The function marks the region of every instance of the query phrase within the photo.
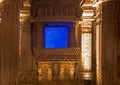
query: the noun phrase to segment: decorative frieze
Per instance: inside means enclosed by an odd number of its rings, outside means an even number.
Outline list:
[[[34,55],[37,56],[38,56],[42,55],[40,56],[45,55],[80,55],[79,52],[80,54],[79,50],[80,52],[80,48],[76,48],[78,47],[74,48],[69,48],[59,49],[61,48],[57,49],[58,48],[54,49],[56,48],[52,49],[50,49],[44,48],[46,49],[42,48],[33,48]]]
[[[79,56],[80,56],[80,48],[74,48],[60,49],[45,49],[35,48],[33,49],[35,58],[36,61],[77,61]]]
[[[65,81],[63,80],[70,80],[68,81],[73,80],[77,77],[75,77],[76,75],[75,76],[76,70],[75,71],[76,65],[76,63],[74,62],[69,61],[63,62],[53,62],[45,61],[47,62],[42,61],[38,61],[37,65],[38,69],[38,79],[40,82],[44,81],[48,82],[46,81],[52,81],[52,82],[60,80],[63,81],[61,80]]]
[[[58,0],[60,1],[56,0],[51,0],[47,1],[45,0],[41,0],[38,2],[39,1],[34,2],[33,6],[32,4],[32,9],[31,13],[33,17],[48,16],[69,16],[80,17],[81,12],[82,12],[80,7],[79,6],[80,1],[76,0],[75,1],[73,0]]]

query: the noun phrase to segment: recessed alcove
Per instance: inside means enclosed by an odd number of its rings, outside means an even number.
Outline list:
[[[39,0],[43,3],[37,3],[38,5],[32,4],[31,16],[31,38],[33,55],[34,59],[37,69],[35,74],[37,75],[36,78],[38,82],[42,85],[59,85],[75,85],[79,82],[83,83],[82,82],[78,76],[82,74],[80,72],[79,70],[80,66],[79,61],[81,54],[81,30],[79,25],[76,25],[79,23],[80,19],[78,13],[78,12],[81,13],[81,11],[76,9],[77,5],[79,8],[79,4],[73,5],[76,3],[72,0],[71,1],[67,0],[68,1],[57,0],[59,1],[51,0],[45,3],[44,0]],[[32,10],[35,8],[39,10]],[[48,3],[49,7],[47,5]]]
[[[61,82],[63,85],[64,83],[65,82],[69,84],[71,83],[69,82],[73,82],[74,83],[70,85],[74,85],[76,83],[75,81],[79,80],[78,76],[76,75],[78,71],[78,64],[79,66],[78,60],[80,56],[80,46],[75,45],[77,44],[75,33],[76,27],[75,29],[74,22],[34,22],[32,28],[32,33],[31,31],[32,39],[32,45],[33,53],[37,68],[37,72],[36,73],[39,84],[40,82],[45,83],[44,81],[46,81],[52,84],[53,83],[57,82]],[[57,80],[57,81],[55,80],[56,78]],[[57,64],[57,68],[56,66]]]
[[[71,31],[72,27],[69,23],[47,23],[49,24],[45,24],[44,31],[44,47],[47,48],[67,48],[71,46],[69,46],[71,42],[72,29]]]
[[[63,48],[80,47],[80,38],[77,37],[80,37],[80,34],[76,33],[76,31],[80,31],[80,29],[76,29],[74,24],[76,23],[70,22],[43,22],[45,23],[41,22],[35,22],[37,23],[32,23],[31,37],[32,47],[43,48]]]

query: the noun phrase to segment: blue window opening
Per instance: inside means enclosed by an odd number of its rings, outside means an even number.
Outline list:
[[[56,23],[58,24],[54,23],[49,23],[51,24],[45,24],[44,33],[44,38],[45,36],[44,40],[45,48],[68,48],[69,46],[69,44],[71,40],[70,41],[71,34],[71,30],[72,26],[70,24]]]

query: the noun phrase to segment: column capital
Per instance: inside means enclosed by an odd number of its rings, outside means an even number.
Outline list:
[[[81,27],[87,27],[91,28],[92,26],[92,20],[84,20],[82,21],[81,22]]]
[[[30,31],[30,7],[28,6],[27,8],[29,9],[24,8],[20,10],[20,15],[19,19],[20,23],[20,29],[23,31]]]
[[[90,20],[85,20],[81,21],[81,31],[87,33],[91,33],[92,29],[92,21]]]
[[[27,20],[29,20],[30,14],[31,5],[30,4],[30,0],[25,0],[24,2],[23,0],[22,7],[24,7],[20,9],[20,22],[22,22],[23,20],[23,22]]]
[[[82,12],[82,17],[80,17],[84,20],[94,20],[94,12],[93,1],[91,0],[86,0],[81,7],[82,7],[83,13]]]

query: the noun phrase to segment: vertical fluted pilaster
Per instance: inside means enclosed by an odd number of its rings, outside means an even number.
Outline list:
[[[2,19],[1,28],[0,27],[1,31],[1,36],[0,40],[1,48],[0,46],[1,52],[1,54],[0,58],[3,60],[0,61],[1,65],[1,82],[0,84],[3,85],[16,85],[17,81],[17,76],[18,60],[18,32],[19,26],[18,28],[19,24],[18,20],[19,18],[19,0],[5,0],[3,1],[3,5],[4,9],[3,7]]]

